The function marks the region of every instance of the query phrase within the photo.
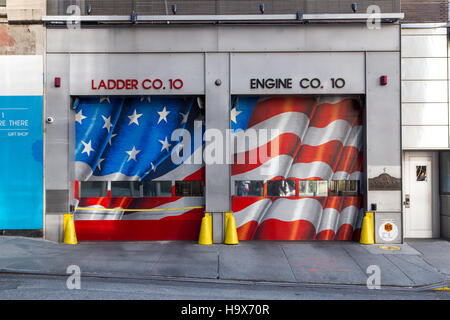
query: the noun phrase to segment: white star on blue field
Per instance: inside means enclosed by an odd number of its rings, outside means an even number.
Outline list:
[[[179,140],[172,141],[172,134],[174,130],[179,129],[187,130],[193,138],[195,127],[194,122],[202,119],[201,110],[199,106],[200,98],[144,97],[115,97],[111,96],[98,98],[80,98],[80,102],[75,111],[76,135],[76,161],[83,161],[92,168],[94,176],[104,176],[116,173],[121,173],[128,176],[139,176],[140,179],[147,178],[153,179],[174,169],[177,165],[173,164],[170,158],[171,152],[178,152],[184,147]],[[190,156],[199,146],[193,146],[194,139],[191,139],[191,147],[187,148],[188,154],[184,153],[184,157]]]

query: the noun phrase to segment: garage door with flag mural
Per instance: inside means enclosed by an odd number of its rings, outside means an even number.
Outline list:
[[[201,221],[204,211],[204,165],[202,161],[203,139],[194,139],[195,135],[201,137],[204,130],[204,106],[203,97],[87,97],[74,99],[76,134],[75,188],[76,208],[74,216],[78,240],[197,240]]]
[[[360,97],[233,97],[231,109],[231,127],[237,142],[231,171],[233,188],[232,205],[240,240],[358,240],[363,213],[363,140],[363,105]],[[252,135],[258,137],[256,144],[246,143]],[[270,133],[259,136],[259,132],[270,129]]]

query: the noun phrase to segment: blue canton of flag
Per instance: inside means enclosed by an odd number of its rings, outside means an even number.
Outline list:
[[[230,119],[231,117],[231,128],[233,132],[241,130],[246,130],[251,116],[256,103],[259,99],[259,97],[254,97],[248,96],[250,97],[233,97],[233,102],[232,100]]]
[[[76,131],[76,174],[78,180],[141,180],[146,177],[153,179],[165,174],[178,166],[171,161],[171,152],[179,152],[181,138],[177,141],[171,141],[172,132],[177,129],[188,130],[192,136],[195,129],[194,120],[201,120],[201,115],[199,99],[193,98],[152,97],[147,96],[133,98],[113,97],[91,98],[82,98],[75,111]],[[196,149],[192,138],[190,152]],[[189,155],[184,154],[183,158]]]

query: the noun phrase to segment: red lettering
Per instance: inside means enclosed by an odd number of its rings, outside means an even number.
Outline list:
[[[142,83],[142,87],[147,90],[150,89],[151,89],[151,80],[149,79],[145,79]],[[148,82],[148,85],[145,84]]]
[[[91,86],[92,90],[97,90],[97,89],[94,85],[94,80],[91,80]]]
[[[102,88],[106,90],[107,88],[105,83],[104,80],[101,80],[99,84],[98,89],[102,89]]]
[[[131,79],[127,79],[126,82],[126,89],[129,90],[131,89]]]
[[[108,82],[108,90],[112,90],[115,89],[116,85],[116,81],[111,79],[110,79],[106,82]]]
[[[121,90],[125,88],[125,81],[120,79],[118,80],[117,81],[117,90]]]
[[[153,81],[153,88],[155,89],[159,89],[161,88],[163,84],[161,80],[160,79],[156,79],[154,80]]]
[[[132,89],[138,90],[138,81],[136,79],[132,79],[131,82]]]

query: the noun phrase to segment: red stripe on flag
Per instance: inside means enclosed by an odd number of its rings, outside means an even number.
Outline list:
[[[332,230],[326,230],[322,231],[317,235],[316,240],[328,240],[326,241],[333,240],[335,237],[335,232]]]
[[[352,240],[353,236],[353,226],[349,224],[345,224],[341,226],[336,236],[335,240],[344,241],[348,241]]]
[[[315,236],[316,231],[314,225],[308,221],[304,220],[300,220],[289,222],[287,222],[275,219],[270,219],[264,221],[260,226],[257,231],[255,235],[255,239],[260,240],[313,240]]]
[[[255,125],[279,114],[290,112],[294,112],[303,113],[309,117],[310,114],[317,103],[317,100],[313,98],[287,97],[278,97],[261,100],[257,102],[255,106],[247,127],[249,128]]]
[[[351,99],[347,99],[335,104],[331,104],[325,103],[319,105],[313,118],[311,121],[310,127],[322,128],[326,127],[333,122],[337,120],[345,120],[351,124],[355,122],[355,119],[359,118],[358,115],[361,109],[357,101]]]
[[[336,160],[336,155],[342,147],[342,142],[334,140],[326,143],[319,146],[315,146],[303,145],[298,154],[296,159],[295,159],[294,163],[302,163],[323,162],[327,163],[332,168]]]
[[[253,236],[258,227],[258,223],[255,221],[250,221],[246,223],[238,228],[237,229],[238,239],[243,241],[248,240],[253,240]]]
[[[360,151],[354,147],[346,146],[341,154],[340,162],[339,163],[335,171],[336,172],[342,171],[344,172],[351,173],[351,168],[355,166],[355,163],[357,163],[359,159],[360,155]]]
[[[183,179],[185,181],[204,181],[205,179],[205,167],[202,167],[202,168],[192,174],[188,176]]]
[[[244,173],[259,167],[269,160],[281,155],[290,155],[292,158],[296,153],[301,144],[300,138],[296,135],[291,133],[286,133],[278,136],[274,139],[264,145],[247,152],[234,155],[234,164],[232,165],[231,172],[232,176],[239,174]],[[261,159],[261,155],[259,153],[266,148],[261,154],[268,157],[265,159]],[[274,153],[272,153],[272,145],[275,144]],[[238,164],[239,160],[242,163],[244,159],[245,164]],[[279,148],[275,148],[277,144]]]
[[[245,209],[249,206],[260,201],[266,199],[263,197],[240,197],[232,196],[232,212],[238,212]]]
[[[203,212],[192,212],[186,213],[181,216],[164,218],[160,220],[75,220],[75,227],[78,241],[132,241],[171,240],[198,240],[201,222],[203,216]]]

